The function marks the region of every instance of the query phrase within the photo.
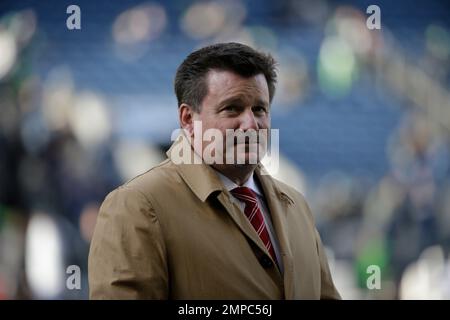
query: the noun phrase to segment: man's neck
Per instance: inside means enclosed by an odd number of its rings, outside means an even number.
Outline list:
[[[241,186],[246,183],[249,178],[251,177],[257,165],[218,165],[216,164],[211,166],[232,181],[238,185]]]

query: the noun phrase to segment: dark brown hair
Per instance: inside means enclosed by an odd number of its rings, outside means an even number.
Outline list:
[[[199,112],[201,104],[208,91],[206,80],[206,75],[211,69],[232,71],[244,77],[251,77],[260,74],[264,75],[268,85],[270,103],[275,93],[276,73],[276,62],[270,54],[265,54],[257,51],[246,45],[230,42],[232,43],[220,43],[205,47],[191,53],[183,62],[177,70],[174,86],[176,95],[178,102],[178,108],[183,102],[193,107],[195,111]]]

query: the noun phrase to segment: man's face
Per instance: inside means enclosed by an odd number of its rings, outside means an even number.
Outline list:
[[[269,92],[267,82],[263,74],[260,74],[247,78],[230,71],[216,70],[210,70],[206,76],[206,80],[208,91],[202,102],[201,108],[199,113],[194,113],[193,120],[202,122],[202,134],[209,129],[218,129],[222,134],[224,147],[216,149],[225,164],[227,154],[234,153],[234,163],[236,163],[238,157],[245,158],[245,163],[253,163],[251,159],[255,159],[259,162],[261,157],[257,155],[257,147],[261,147],[265,149],[260,155],[265,153],[267,142],[266,138],[257,140],[259,144],[249,144],[249,139],[244,143],[238,143],[237,139],[228,139],[228,145],[226,145],[227,139],[227,128],[239,133],[243,133],[252,131],[257,134],[261,129],[267,129],[267,135],[270,128],[270,111]],[[209,142],[203,142],[202,151],[202,155]]]

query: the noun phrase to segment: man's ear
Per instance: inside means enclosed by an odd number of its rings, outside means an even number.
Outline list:
[[[179,107],[178,109],[179,113],[179,119],[181,128],[187,130],[187,133],[188,131],[190,136],[194,135],[193,134],[194,126],[194,114],[195,112],[192,106],[188,105],[189,104],[182,103]]]

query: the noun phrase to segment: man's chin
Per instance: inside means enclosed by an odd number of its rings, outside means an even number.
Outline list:
[[[246,152],[243,154],[237,155],[234,159],[234,164],[239,165],[257,165],[260,161],[260,160],[257,153],[250,152]]]
[[[245,148],[243,145],[238,145],[238,148],[233,150],[234,152],[234,157],[233,159],[235,164],[258,164],[264,156],[265,156],[266,152],[262,152],[258,149],[262,149],[261,145],[257,144],[245,144]],[[239,148],[240,146],[241,148],[240,150]]]

